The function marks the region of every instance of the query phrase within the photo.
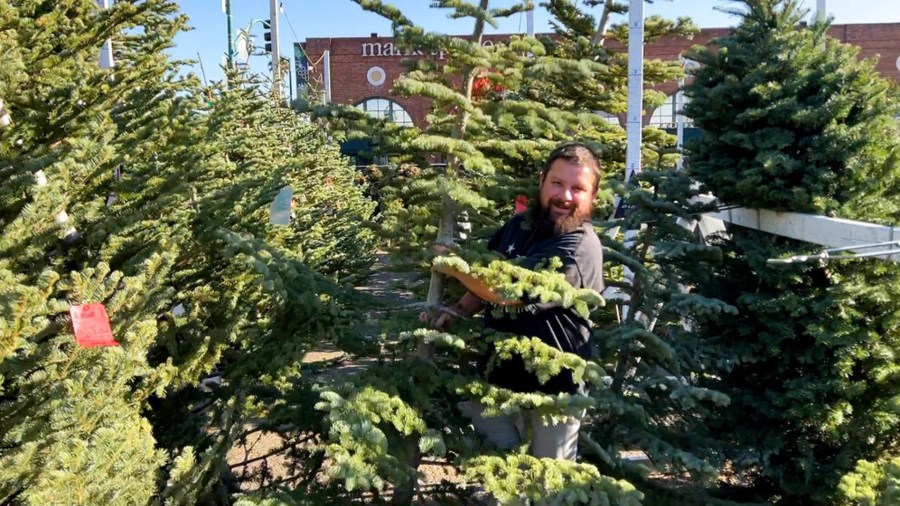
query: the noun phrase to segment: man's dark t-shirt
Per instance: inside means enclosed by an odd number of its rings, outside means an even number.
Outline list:
[[[599,292],[603,290],[601,243],[590,223],[584,223],[580,229],[559,236],[536,234],[532,229],[523,228],[525,212],[512,218],[492,237],[488,244],[489,249],[500,253],[510,260],[518,259],[516,263],[531,270],[557,256],[563,263],[562,272],[569,283],[576,288],[590,288]],[[537,337],[545,343],[565,352],[575,353],[586,359],[590,356],[591,322],[579,316],[571,309],[565,309],[557,304],[527,304],[514,316],[505,315],[494,317],[491,305],[485,312],[485,326],[499,331],[512,333],[522,337]],[[570,372],[564,371],[541,386],[535,375],[527,371],[521,357],[514,355],[512,359],[496,363],[488,372],[488,381],[498,386],[519,392],[541,392],[553,394],[563,392],[574,393],[577,389]],[[487,357],[481,363],[482,370],[487,369]]]

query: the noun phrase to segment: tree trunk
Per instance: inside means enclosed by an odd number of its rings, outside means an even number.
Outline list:
[[[611,4],[616,0],[606,0],[598,23],[598,27],[592,39],[593,43],[603,47],[605,41],[605,35],[607,31],[611,13]]]
[[[449,196],[445,195],[442,200],[441,216],[435,245],[448,245],[453,243],[453,234],[457,211],[457,205]],[[429,311],[433,311],[440,306],[443,295],[444,281],[444,275],[436,272],[432,272],[426,302],[426,306]],[[392,499],[393,504],[409,504],[415,495],[416,478],[414,476],[410,481],[398,485]],[[465,73],[462,85],[466,99],[471,101],[472,87],[479,68],[470,68]],[[469,117],[468,112],[462,110],[459,115],[452,136],[456,139],[464,138]],[[426,360],[432,360],[434,353],[434,345],[422,343],[417,351],[417,357]],[[456,177],[459,161],[458,156],[451,156],[446,166],[445,177]],[[477,19],[471,41],[481,44],[485,24],[483,19]],[[410,468],[417,469],[421,460],[421,455],[417,447],[409,462]],[[480,0],[479,5],[480,9],[484,10],[488,9],[489,0]]]

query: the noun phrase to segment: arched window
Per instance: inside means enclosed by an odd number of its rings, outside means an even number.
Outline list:
[[[356,105],[371,116],[375,118],[381,118],[389,120],[401,126],[413,126],[413,122],[410,116],[404,108],[397,103],[389,99],[383,98],[368,98]]]
[[[653,112],[650,118],[649,125],[664,129],[674,129],[677,125],[677,117],[678,113],[676,99],[677,93],[667,97],[665,102]],[[694,124],[690,118],[684,117],[684,127],[690,127]],[[685,95],[683,104],[686,105],[690,102],[690,97]]]

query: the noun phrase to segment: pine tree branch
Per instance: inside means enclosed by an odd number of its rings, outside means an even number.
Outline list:
[[[15,500],[26,491],[26,487],[23,486],[15,491],[6,498],[0,505],[1,506],[14,506],[19,503]]]
[[[633,345],[629,343],[628,347],[624,349],[615,370],[612,383],[610,389],[617,393],[621,393],[627,373],[631,365],[631,348]],[[629,311],[623,324],[629,325],[637,321],[637,311],[634,303],[643,298],[643,291],[641,285],[641,277],[636,275],[633,279],[632,286],[629,296],[629,301],[632,302],[631,310]],[[655,227],[650,226],[642,238],[643,242],[643,249],[638,257],[640,264],[646,264]]]
[[[215,398],[208,400],[206,403],[192,409],[191,408],[191,413],[194,414],[200,413],[202,412],[214,404],[221,399]]]

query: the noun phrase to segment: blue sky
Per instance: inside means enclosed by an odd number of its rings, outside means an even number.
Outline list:
[[[377,15],[365,11],[351,0],[281,0],[284,10],[281,19],[281,43],[283,56],[291,56],[293,42],[318,37],[341,37],[366,36],[374,32],[383,35],[391,35],[390,23]],[[227,48],[227,19],[222,10],[222,0],[180,0],[181,8],[190,18],[193,30],[179,35],[171,52],[175,58],[201,60],[208,81],[221,80],[223,75],[220,66]],[[645,14],[658,14],[672,18],[689,15],[700,27],[724,27],[734,24],[734,18],[715,10],[716,6],[738,5],[725,0],[657,0],[645,6]],[[900,22],[900,0],[827,0],[827,12],[835,18],[835,23],[877,23]],[[403,11],[406,16],[430,30],[446,33],[468,33],[471,29],[471,20],[451,20],[446,17],[446,11],[429,8],[430,0],[384,0]],[[269,0],[232,0],[233,31],[252,25],[253,20],[269,19]],[[489,29],[488,33],[511,33],[524,32],[526,28],[525,17],[517,15],[501,21],[499,29]],[[549,16],[542,8],[535,12],[535,28],[538,32],[549,31]],[[267,72],[268,57],[250,56],[250,66],[253,71],[262,73]],[[253,23],[251,29],[257,40],[257,44],[262,45],[262,29],[258,23]],[[501,7],[511,5],[513,0],[495,0],[491,3]],[[816,0],[803,0],[803,5],[813,11],[816,6]],[[200,75],[199,66],[195,65],[194,70]]]

